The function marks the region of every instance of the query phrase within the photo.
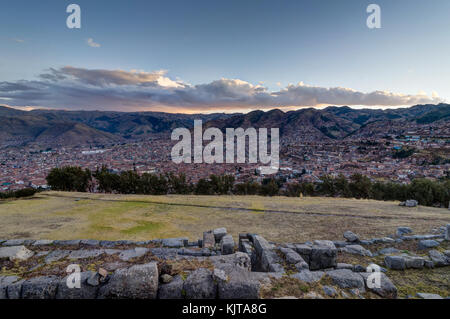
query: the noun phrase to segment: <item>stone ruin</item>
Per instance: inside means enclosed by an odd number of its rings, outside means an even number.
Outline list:
[[[412,231],[409,227],[399,227],[396,234],[391,237],[362,240],[350,230],[344,233],[345,241],[316,240],[312,242],[278,244],[269,242],[260,235],[248,233],[239,234],[238,245],[224,227],[202,233],[204,238],[192,243],[186,238],[174,238],[146,241],[50,240],[34,240],[22,239],[0,240],[0,269],[6,270],[11,274],[0,276],[0,299],[101,299],[110,298],[157,299],[260,299],[262,287],[271,285],[272,281],[283,278],[290,278],[309,284],[321,282],[325,277],[327,285],[322,286],[322,295],[312,294],[311,298],[336,297],[348,298],[352,296],[363,298],[362,293],[369,291],[383,298],[397,298],[397,289],[385,273],[386,269],[397,270],[429,268],[450,266],[450,250],[442,252],[434,248],[449,242],[450,224],[434,230],[434,234],[420,235],[411,235]],[[384,267],[372,264],[370,269],[362,266],[337,262],[338,255],[343,253],[367,257],[384,256]],[[80,288],[70,288],[68,284],[73,273],[61,273],[62,266],[81,264],[79,276]],[[418,251],[428,251],[427,257],[401,252],[393,245],[414,241]],[[368,282],[374,268],[380,276],[380,283],[375,287]],[[442,298],[435,294],[419,293],[416,298]],[[191,266],[174,273],[170,268],[177,264]],[[372,253],[369,248],[380,244],[391,246]],[[13,274],[17,265],[28,270],[20,274]]]

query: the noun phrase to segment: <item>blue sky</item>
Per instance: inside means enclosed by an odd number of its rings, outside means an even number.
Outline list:
[[[268,1],[264,0],[120,1],[78,0],[4,1],[0,4],[0,102],[9,105],[77,109],[155,110],[176,111],[247,110],[258,108],[339,105],[378,107],[393,107],[420,103],[450,101],[450,0],[421,1],[417,0],[373,1],[356,0],[334,1],[316,0]],[[66,8],[71,2],[81,6],[82,28],[78,30],[66,28]],[[366,26],[366,8],[371,2],[381,6],[382,29],[371,29]],[[43,76],[51,67],[58,80]],[[88,46],[88,38],[100,47]],[[100,76],[102,82],[86,80]]]

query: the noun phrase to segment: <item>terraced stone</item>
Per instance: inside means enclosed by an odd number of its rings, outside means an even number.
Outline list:
[[[105,253],[105,250],[98,249],[94,250],[87,250],[81,249],[83,250],[77,250],[71,251],[69,255],[68,254],[68,259],[85,259],[90,258],[97,257]]]

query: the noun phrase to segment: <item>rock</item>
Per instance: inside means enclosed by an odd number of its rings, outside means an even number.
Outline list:
[[[213,279],[217,282],[226,281],[228,280],[228,276],[226,274],[224,270],[215,268],[213,274]]]
[[[53,244],[53,240],[38,240],[33,243],[33,246],[46,246],[51,245]]]
[[[442,299],[444,298],[437,294],[425,293],[417,293],[417,297],[423,299]]]
[[[296,252],[292,249],[288,248],[280,248],[280,250],[284,255],[287,263],[290,264],[294,265],[300,263],[304,263],[306,264],[303,258]]]
[[[212,231],[207,231],[209,232],[204,232],[203,235],[202,247],[205,248],[214,248],[215,244],[215,239],[214,235]]]
[[[8,286],[19,280],[19,278],[15,276],[0,276],[0,299],[8,299],[7,290]]]
[[[406,200],[405,202],[405,206],[408,207],[416,207],[418,205],[418,201],[416,200]]]
[[[165,247],[178,248],[187,246],[188,240],[188,238],[169,238],[167,239],[163,239],[162,241],[162,245]]]
[[[107,248],[112,248],[118,245],[118,243],[114,241],[109,241],[103,240],[105,241],[100,241],[99,245],[102,247]]]
[[[316,243],[312,246],[310,258],[309,262],[310,270],[317,270],[321,269],[332,268],[336,266],[337,250],[332,242],[329,243],[333,244],[331,248],[328,244],[323,245],[319,245]]]
[[[156,299],[158,288],[158,270],[156,261],[146,264],[136,265],[126,269],[118,269],[111,275],[107,284],[101,287],[98,293],[99,298],[126,299]]]
[[[449,264],[445,255],[436,250],[430,250],[429,252],[429,256],[435,267],[443,267],[448,265]]]
[[[357,242],[359,241],[359,237],[357,235],[350,231],[345,231],[347,232],[344,232],[343,236],[347,241],[352,242]]]
[[[434,240],[421,240],[418,245],[418,249],[421,250],[432,248],[439,246],[439,242],[438,242]]]
[[[224,236],[227,235],[227,229],[225,228],[216,228],[218,229],[214,229],[213,232],[215,238],[215,242],[218,243],[219,243]]]
[[[359,273],[355,273],[350,270],[344,269],[336,270],[326,272],[326,276],[330,277],[333,283],[343,289],[348,288],[357,288],[363,291],[365,284],[363,278]]]
[[[234,252],[235,243],[232,236],[230,235],[226,235],[222,237],[220,242],[221,248],[221,253],[224,255],[233,254]]]
[[[203,268],[199,268],[193,272],[189,275],[184,283],[184,290],[186,294],[186,299],[215,299],[217,294],[217,286],[213,279],[211,271],[207,269]]]
[[[289,277],[295,278],[307,283],[312,283],[317,282],[321,280],[325,273],[326,272],[320,271],[314,271],[304,270],[300,272],[292,275]]]
[[[399,270],[403,270],[407,267],[406,266],[405,258],[404,258],[400,256],[386,256],[384,260],[384,262],[387,268],[390,269]]]
[[[341,263],[337,263],[336,268],[337,269],[346,269],[353,270],[353,265],[351,264]]]
[[[79,246],[81,242],[81,240],[55,240],[53,243],[54,245],[59,246]]]
[[[98,240],[81,240],[80,244],[82,245],[91,246],[98,246],[100,245],[100,241]]]
[[[24,246],[30,245],[34,243],[34,240],[26,239],[10,239],[12,240],[8,240],[2,244],[4,245],[2,246],[17,246],[26,245]]]
[[[260,283],[261,277],[256,273],[240,270],[236,270],[229,274],[228,280],[222,280],[218,282],[218,299],[259,299]]]
[[[400,251],[397,249],[393,247],[386,247],[388,248],[384,248],[378,251],[379,254],[386,255],[398,254]]]
[[[101,275],[97,272],[91,272],[89,277],[87,278],[86,283],[86,284],[90,286],[95,287],[99,286],[101,282]]]
[[[405,262],[406,268],[420,269],[424,269],[423,268],[425,264],[425,259],[421,257],[415,257],[410,256],[406,257],[403,258],[405,258]]]
[[[352,270],[354,272],[361,273],[366,271],[366,268],[361,265],[355,265]]]
[[[56,297],[56,293],[60,280],[55,276],[47,276],[45,277],[39,277],[33,278],[26,280],[22,283],[22,288],[21,299],[53,299]]]
[[[383,243],[390,244],[396,243],[395,242],[395,240],[393,238],[387,237],[383,237],[383,239],[382,237],[380,241]]]
[[[424,262],[424,267],[428,269],[430,269],[434,268],[434,262],[430,260],[426,260],[426,258]]]
[[[333,241],[333,245],[334,244],[336,248],[340,248],[344,247],[349,243],[345,241]]]
[[[382,272],[375,272],[377,273],[371,272],[373,273],[361,273],[361,275],[364,279],[367,289],[371,291],[384,298],[397,298],[397,289],[390,279]],[[378,278],[375,276],[379,276]]]
[[[168,283],[160,285],[158,292],[158,298],[161,299],[182,299],[184,298],[183,293],[183,288],[184,282],[180,275],[176,275],[170,283]]]
[[[1,247],[0,250],[0,259],[9,259],[10,261],[19,260],[26,260],[30,258],[34,255],[34,252],[28,249],[24,246],[11,246],[9,247]]]
[[[317,293],[312,291],[313,292],[309,292],[303,297],[306,299],[324,299],[323,296]]]
[[[315,240],[313,244],[313,245],[327,247],[334,249],[336,248],[336,247],[332,241],[328,240]]]
[[[174,278],[170,275],[168,274],[164,274],[160,276],[160,279],[162,283],[166,283],[166,284],[171,282],[173,279]]]
[[[80,275],[81,280],[80,284],[81,284],[80,288],[68,288],[67,283],[68,276],[61,280],[59,283],[56,295],[56,299],[95,299],[97,295],[98,288],[96,286],[88,285],[87,282],[89,278],[96,274],[90,270],[86,272],[81,272]]]
[[[450,241],[450,224],[448,224],[444,227],[446,227],[445,230],[445,240]]]
[[[284,270],[280,263],[281,259],[273,249],[273,245],[269,244],[264,238],[258,235],[253,235],[253,241],[257,256],[256,260],[258,261],[254,266],[254,270],[266,272],[284,272]]]
[[[45,259],[45,263],[48,264],[62,259],[67,257],[69,255],[70,251],[66,250],[54,250],[47,255]]]
[[[250,258],[247,254],[240,252],[236,252],[235,254],[227,255],[214,256],[209,258],[209,259],[213,264],[215,268],[223,270],[227,273],[231,272],[237,268],[247,271],[251,271],[251,263]]]
[[[67,258],[70,259],[74,260],[79,259],[85,259],[90,258],[97,257],[105,253],[105,251],[101,249],[92,250],[88,250],[80,249],[81,250],[77,250],[71,251]]]
[[[302,261],[298,262],[298,263],[294,265],[297,271],[301,272],[302,270],[307,269],[309,270],[309,266],[305,261]]]
[[[360,245],[348,245],[344,248],[342,248],[343,250],[344,251],[351,254],[356,254],[356,255],[372,257],[372,253],[368,250],[364,248]]]
[[[295,247],[296,252],[299,253],[302,258],[309,264],[310,260],[311,250],[312,252],[312,247],[308,245],[304,244],[296,244]]]
[[[137,258],[145,255],[149,250],[148,248],[139,247],[135,247],[137,248],[126,250],[124,251],[119,254],[119,258],[124,261],[128,261],[134,258]]]
[[[322,288],[325,294],[326,295],[330,297],[334,297],[338,294],[337,293],[336,289],[330,286],[323,286]]]

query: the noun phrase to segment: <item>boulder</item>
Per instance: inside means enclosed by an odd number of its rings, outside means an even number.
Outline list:
[[[421,257],[407,256],[409,257],[404,257],[405,261],[406,268],[421,269],[423,269],[425,264],[425,259]]]
[[[256,274],[251,272],[240,270],[236,270],[229,274],[228,280],[220,280],[218,283],[218,299],[259,299],[260,285],[259,279]]]
[[[230,235],[226,235],[221,238],[220,243],[221,249],[221,253],[224,255],[232,254],[234,253],[235,243],[232,236]]]
[[[374,273],[360,273],[364,279],[367,289],[371,291],[384,298],[393,298],[393,299],[397,298],[397,289],[390,279],[382,272],[378,272]],[[380,276],[377,278],[374,276]]]
[[[170,238],[164,239],[162,240],[162,244],[164,247],[177,248],[183,247],[187,246],[188,242],[188,238],[184,238]]]
[[[97,249],[91,250],[79,249],[81,250],[75,250],[71,251],[69,255],[66,257],[69,259],[75,260],[78,259],[85,259],[90,258],[97,257],[105,253],[105,251],[101,249]]]
[[[56,299],[96,299],[98,287],[87,284],[88,279],[92,277],[95,273],[91,271],[81,272],[80,275],[80,288],[68,288],[67,283],[68,276],[61,280],[59,283],[56,295]]]
[[[26,280],[22,284],[22,288],[21,299],[55,299],[57,290],[60,280],[60,279],[55,276],[47,276],[43,277],[37,277]]]
[[[337,292],[336,289],[330,286],[326,286],[326,285],[322,287],[324,294],[330,297],[334,297],[337,296]]]
[[[158,298],[161,299],[183,299],[184,297],[183,293],[183,288],[184,282],[181,276],[177,275],[173,279],[170,283],[168,283],[160,285],[158,292]]]
[[[213,272],[213,277],[214,281],[219,282],[226,281],[228,280],[228,276],[223,269],[221,269],[215,268]]]
[[[447,224],[445,227],[445,240],[450,241],[450,224]]]
[[[417,293],[417,297],[421,299],[444,299],[443,297],[437,294],[427,293]]]
[[[203,268],[199,268],[193,272],[189,275],[184,283],[184,290],[186,294],[186,299],[215,299],[217,295],[217,285],[214,281],[211,271],[207,269]]]
[[[443,267],[448,265],[449,264],[447,259],[445,255],[436,250],[430,250],[429,252],[429,256],[434,265],[434,267]]]
[[[350,231],[346,231],[345,233],[344,231],[343,237],[349,242],[357,242],[359,241],[359,237],[357,235]]]
[[[440,243],[434,240],[420,240],[418,245],[418,249],[421,250],[429,249],[432,248],[436,247],[440,245]]]
[[[218,229],[214,229],[213,232],[215,239],[216,243],[219,243],[224,236],[227,235],[227,229],[225,228],[216,228]]]
[[[305,263],[304,259],[296,252],[292,249],[288,248],[280,248],[280,251],[284,254],[286,262],[293,265],[300,263]]]
[[[19,280],[19,278],[15,276],[0,276],[0,299],[8,299],[7,290],[8,286]]]
[[[365,284],[363,278],[359,273],[355,273],[350,270],[344,269],[336,270],[326,272],[326,276],[330,277],[333,283],[339,287],[344,289],[349,288],[356,288],[360,290],[364,290]]]
[[[399,270],[404,270],[406,267],[406,262],[404,257],[400,256],[386,256],[384,260],[385,265],[388,269]]]
[[[107,284],[101,287],[98,293],[99,298],[106,299],[112,298],[113,299],[156,299],[158,288],[158,270],[156,261],[151,263],[133,266],[129,268],[121,269],[116,270],[111,276]]]
[[[7,293],[8,299],[20,299],[22,294],[22,286],[25,281],[26,280],[20,280],[8,285],[6,291],[7,289]]]
[[[300,272],[292,275],[289,277],[295,278],[301,281],[308,283],[312,283],[317,282],[321,280],[325,273],[326,272],[320,271],[316,271],[304,270]]]
[[[214,264],[215,268],[223,270],[227,273],[231,273],[233,271],[238,268],[247,271],[251,271],[251,262],[250,258],[247,254],[240,252],[236,252],[235,254],[215,256],[210,257],[209,260]]]
[[[67,257],[70,253],[70,251],[66,250],[54,250],[47,255],[45,259],[45,263],[48,264],[62,259]]]
[[[405,206],[408,207],[416,207],[418,205],[418,201],[416,200],[406,200],[405,202]]]
[[[295,247],[296,252],[299,253],[302,258],[308,263],[310,262],[310,257],[312,249],[312,247],[308,245],[304,244],[296,244]]]
[[[364,248],[360,245],[347,245],[346,247],[342,248],[342,250],[348,253],[362,256],[366,256],[371,257],[372,255],[372,253],[368,250]]]
[[[208,231],[203,233],[202,247],[205,248],[214,248],[215,244],[215,237],[212,231]]]
[[[51,245],[53,244],[53,240],[36,240],[33,244],[33,246],[46,246]]]
[[[119,258],[124,261],[128,261],[134,258],[137,258],[145,255],[149,250],[148,248],[139,247],[135,247],[137,248],[126,250],[124,251],[119,254]]]
[[[337,250],[332,242],[329,243],[333,244],[331,248],[329,244],[319,245],[316,243],[312,246],[310,258],[309,262],[310,270],[317,270],[331,268],[335,267],[336,265]]]
[[[174,278],[170,275],[168,274],[164,274],[160,276],[160,281],[163,283],[170,283],[173,279]]]
[[[355,267],[351,264],[341,263],[337,263],[336,268],[337,269],[346,269],[353,270],[353,267]]]
[[[378,251],[379,254],[385,255],[389,255],[398,254],[400,251],[397,249],[393,247],[386,247],[388,248],[384,248]]]
[[[26,260],[30,258],[34,255],[34,252],[28,249],[24,246],[10,246],[8,247],[0,247],[0,260],[3,259],[9,259],[10,261],[19,260]]]

